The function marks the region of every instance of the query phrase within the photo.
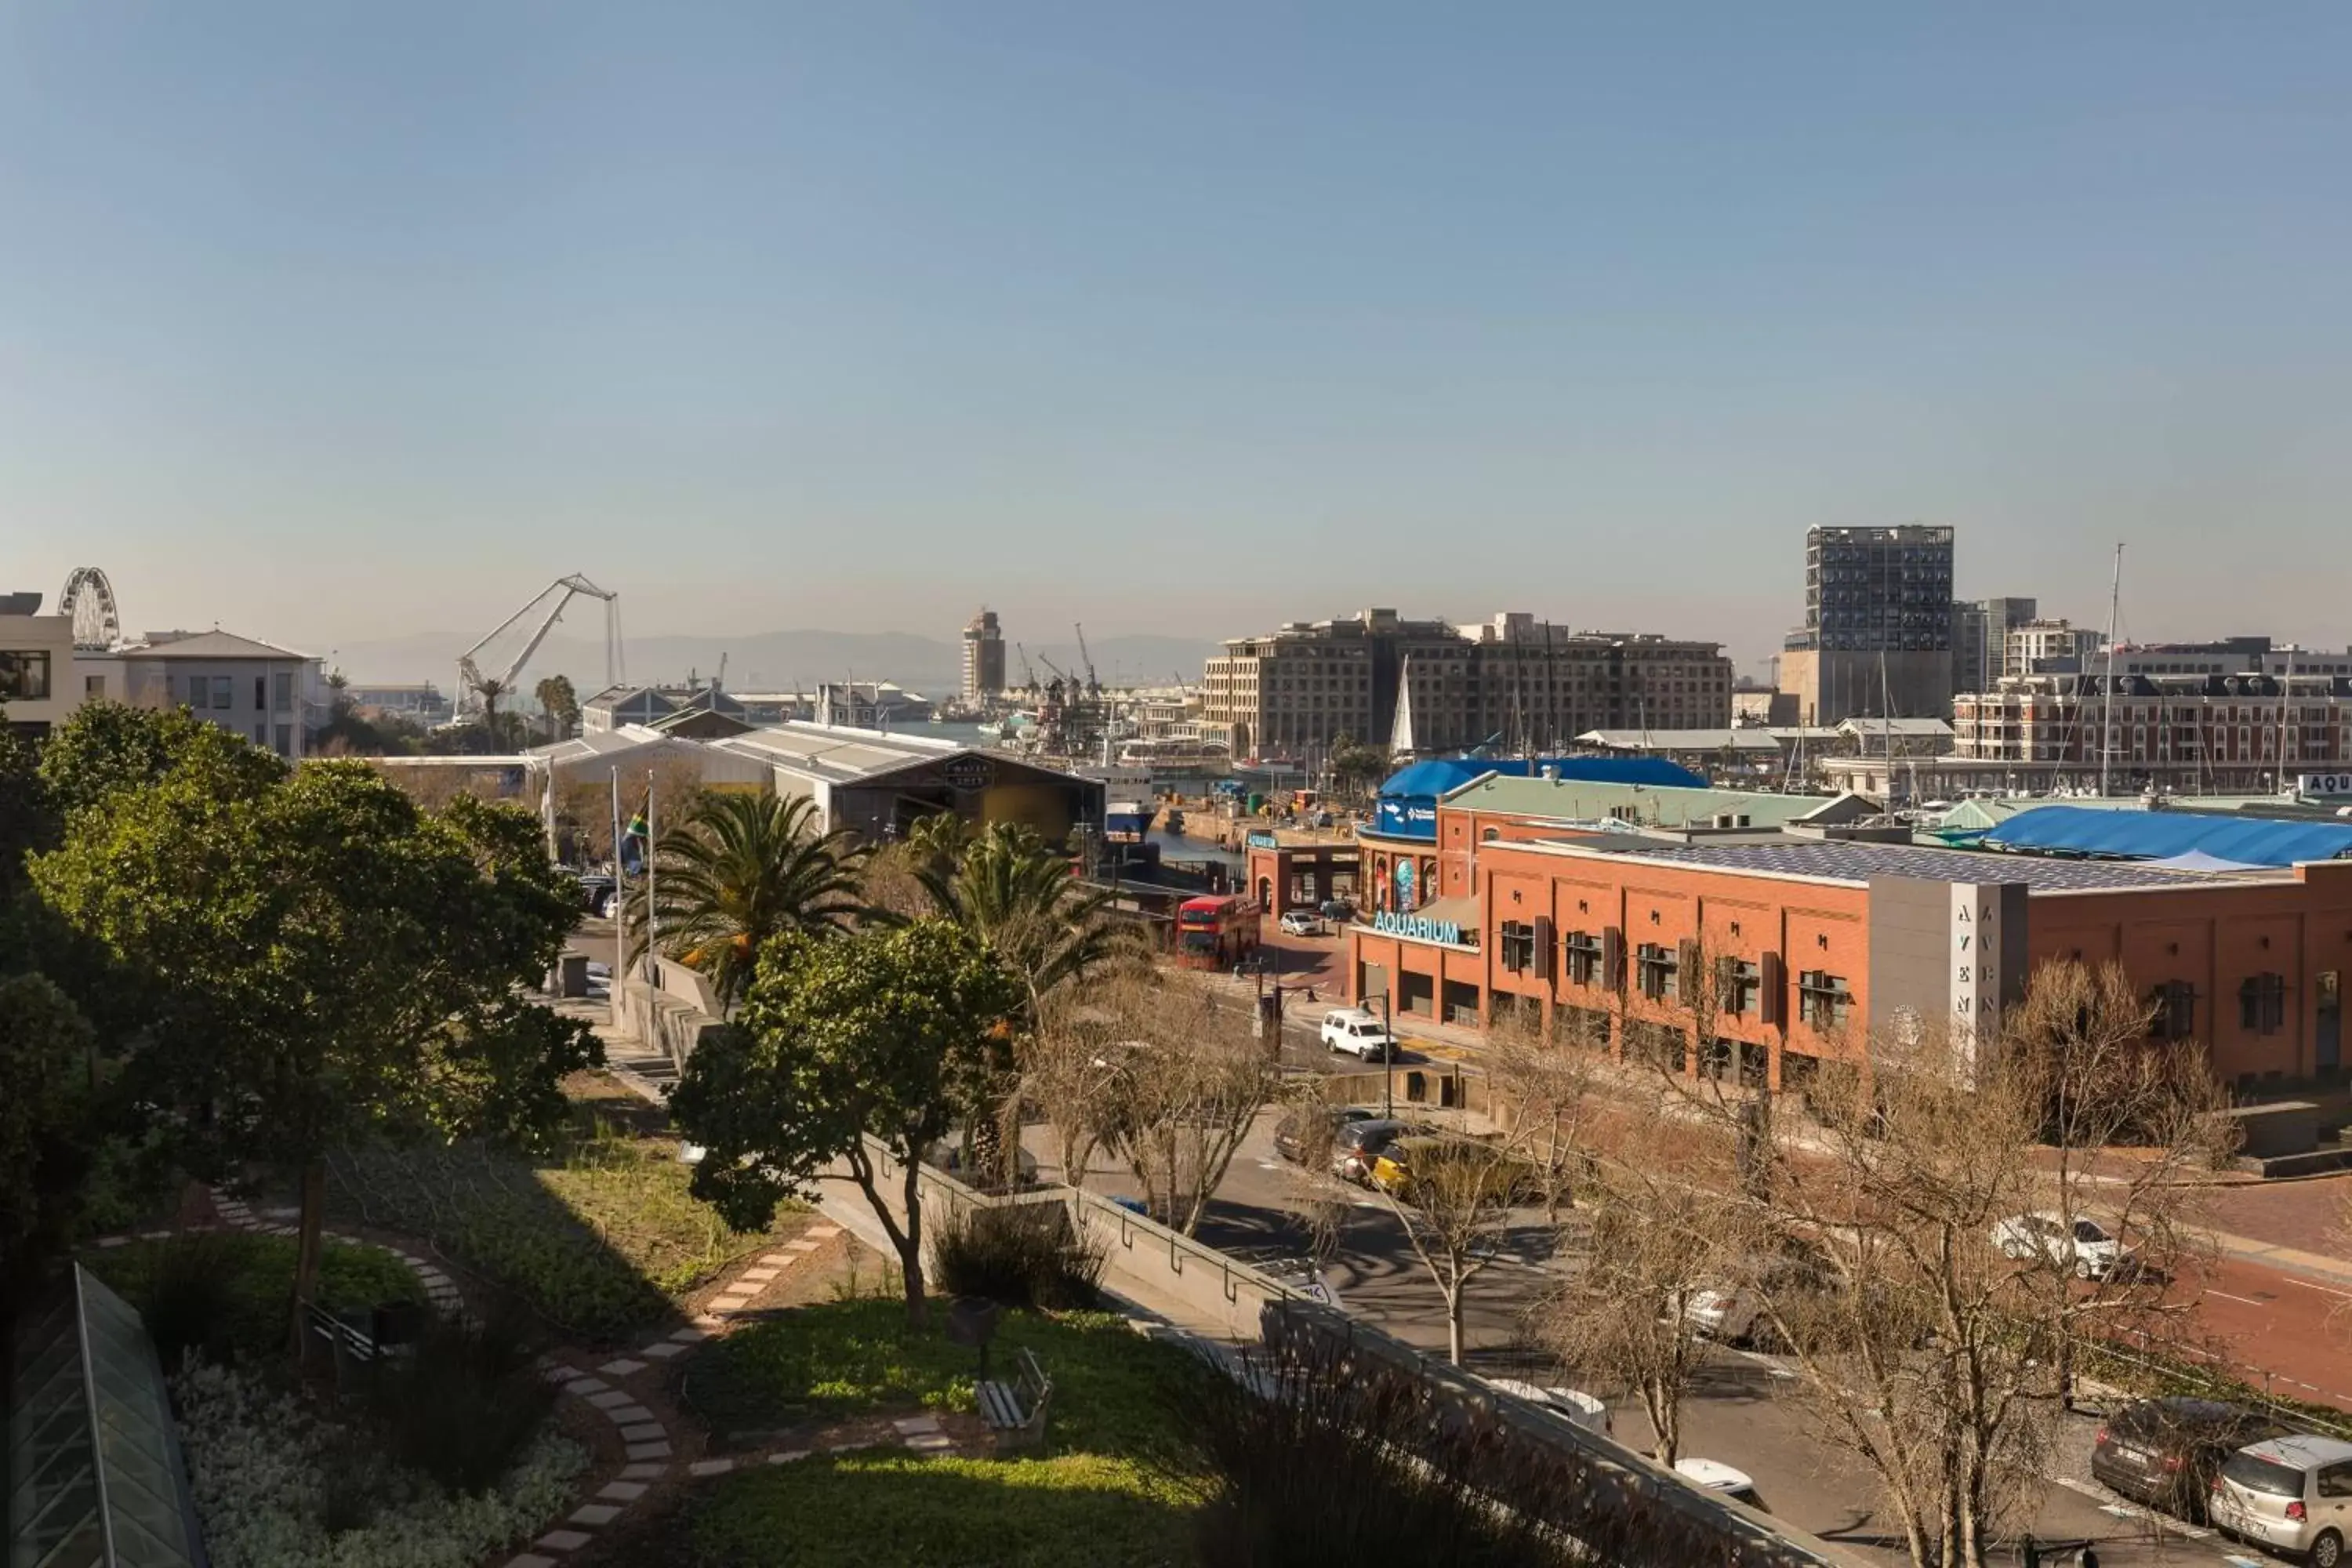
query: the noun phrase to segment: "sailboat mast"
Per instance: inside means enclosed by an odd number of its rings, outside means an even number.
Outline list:
[[[2109,769],[2113,748],[2114,661],[2119,606],[2120,574],[2124,546],[2120,541],[2116,548],[2111,591],[2110,616],[2106,635],[2099,778],[2099,796],[2105,799],[2109,792]]]

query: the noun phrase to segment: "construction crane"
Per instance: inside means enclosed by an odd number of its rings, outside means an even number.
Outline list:
[[[1074,630],[1081,658],[1080,664],[1085,673],[1087,692],[1091,696],[1099,695],[1101,689],[1097,675],[1097,671],[1085,640],[1082,624],[1074,622]]]
[[[1016,655],[1019,658],[1023,673],[1024,688],[1031,690],[1036,690],[1039,684],[1034,671],[1022,644],[1016,640],[1015,646]]]
[[[546,638],[575,595],[601,599],[605,606],[606,680],[608,685],[625,677],[616,593],[602,589],[577,574],[559,578],[459,657],[454,718],[458,721],[495,712],[499,699],[511,692],[526,664]],[[493,673],[486,675],[476,660],[484,648],[544,606],[544,613],[517,653]]]

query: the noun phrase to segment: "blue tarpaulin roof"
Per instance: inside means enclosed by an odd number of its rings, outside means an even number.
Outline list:
[[[2053,805],[2021,811],[1986,832],[1981,842],[1988,847],[2025,851],[2057,851],[2134,859],[2164,860],[2192,855],[2242,866],[2276,868],[2301,862],[2336,858],[2352,850],[2352,825],[2226,816],[2196,813],[2119,811]]]
[[[1587,757],[1578,756],[1529,762],[1520,759],[1434,759],[1413,763],[1389,778],[1377,792],[1381,797],[1436,797],[1489,773],[1516,777],[1535,776],[1540,768],[1553,768],[1562,779],[1657,787],[1705,787],[1706,780],[1691,771],[1657,757]]]

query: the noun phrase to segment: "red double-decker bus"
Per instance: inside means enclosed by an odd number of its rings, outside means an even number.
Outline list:
[[[1260,912],[1255,901],[1239,895],[1193,897],[1186,900],[1178,910],[1176,959],[1180,967],[1202,970],[1225,970],[1256,952],[1259,945]]]

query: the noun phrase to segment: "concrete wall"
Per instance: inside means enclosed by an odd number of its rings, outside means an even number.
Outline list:
[[[707,1031],[720,1026],[721,1009],[707,980],[698,973],[668,958],[656,958],[657,984],[634,977],[621,984],[621,1026],[637,1040],[666,1052],[682,1074],[687,1059]]]

